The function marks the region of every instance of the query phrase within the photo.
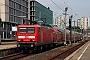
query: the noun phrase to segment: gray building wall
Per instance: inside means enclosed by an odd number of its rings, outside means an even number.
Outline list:
[[[15,35],[15,32],[12,31],[12,27],[17,26],[19,24],[23,24],[23,19],[24,19],[26,24],[27,20],[30,20],[30,15],[31,17],[30,12],[31,14],[30,10],[31,12],[30,7],[30,1],[35,1],[33,0],[1,0],[0,3],[0,17],[2,20],[2,26],[4,29],[3,33],[2,33],[1,37],[4,39],[12,38],[13,35]],[[43,9],[43,6],[46,10],[47,9],[47,11],[43,12],[43,14],[45,13],[46,14],[51,14],[45,17],[45,15],[43,15],[41,15],[41,18],[47,18],[45,19],[51,18],[45,22],[52,24],[53,22],[52,23],[53,19],[53,12],[47,8],[41,4],[37,4],[40,5],[41,5]],[[36,18],[37,16],[40,17],[36,14],[35,17],[35,19],[39,19],[40,18]],[[38,8],[40,7],[36,5]],[[45,11],[43,10],[45,9],[41,10],[41,11]],[[37,1],[36,3],[38,3]],[[42,12],[40,13],[42,14]],[[36,10],[37,12],[37,9]]]
[[[0,15],[0,19],[1,17],[3,24],[2,22],[2,26],[4,29],[2,36],[3,39],[11,38],[13,33],[14,35],[15,33],[16,32],[12,32],[12,28],[13,26],[17,26],[18,24],[22,24],[22,17],[19,16],[27,16],[24,18],[28,19],[28,0],[3,0],[1,1],[0,2],[0,13],[1,11]]]

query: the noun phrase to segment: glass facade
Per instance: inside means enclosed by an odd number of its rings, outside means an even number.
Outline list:
[[[6,39],[10,38],[8,39],[12,38],[13,35],[15,35],[15,33],[16,32],[12,31],[12,27],[19,25],[17,24],[22,24],[23,22],[23,21],[22,17],[18,17],[21,16],[27,16],[24,18],[28,19],[28,0],[8,0],[9,1],[5,2],[6,5],[9,9],[8,16],[9,14],[9,21],[7,23],[7,21],[3,21],[2,25],[4,29],[3,34],[0,36],[4,39]],[[5,19],[7,20],[7,18]],[[7,4],[7,2],[8,2],[8,3]],[[26,20],[25,21],[26,23]],[[5,1],[6,1],[6,0],[5,0]]]
[[[28,17],[28,2],[25,0],[9,0],[9,21],[13,22],[22,23],[22,18],[20,17],[17,16],[26,16],[27,19]]]
[[[43,23],[50,24],[53,24],[53,12],[48,8],[50,7],[47,8],[38,2],[36,1],[30,1],[30,20],[37,20],[38,23],[41,23],[39,21],[43,20],[42,24]]]

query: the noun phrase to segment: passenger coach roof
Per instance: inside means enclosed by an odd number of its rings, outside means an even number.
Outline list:
[[[65,33],[64,30],[64,29],[59,28],[58,31],[62,31],[60,32]]]

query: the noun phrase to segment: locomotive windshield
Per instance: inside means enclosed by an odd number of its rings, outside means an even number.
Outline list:
[[[30,27],[26,28],[19,28],[19,32],[22,33],[26,33],[26,32],[30,33],[34,33],[35,32],[35,28],[33,27],[28,28]]]
[[[26,32],[26,28],[19,28],[19,32],[24,33]]]
[[[31,28],[27,28],[28,33],[34,33],[35,32],[35,28],[31,27],[33,28],[29,27]]]

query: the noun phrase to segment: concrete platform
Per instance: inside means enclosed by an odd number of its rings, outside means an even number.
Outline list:
[[[88,42],[84,44],[84,45],[74,52],[69,56],[63,60],[90,60],[90,41],[88,41]]]
[[[8,49],[15,48],[16,48],[16,42],[2,42],[0,46],[0,50]]]
[[[16,39],[1,39],[2,42],[11,42],[16,41]]]

